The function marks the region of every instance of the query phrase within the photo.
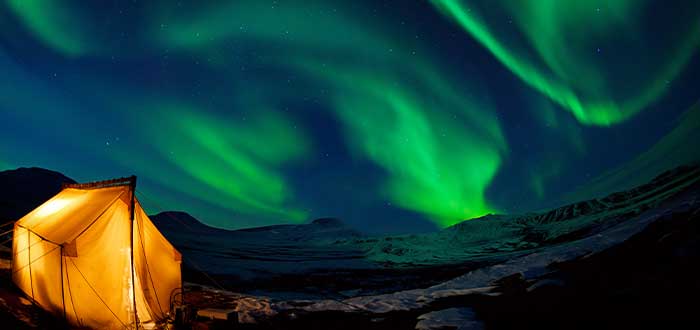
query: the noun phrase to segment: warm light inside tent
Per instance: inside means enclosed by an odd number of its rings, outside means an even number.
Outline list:
[[[71,199],[61,198],[58,198],[51,200],[46,203],[39,208],[36,213],[36,216],[41,217],[45,217],[53,214],[61,210],[67,206],[71,201]]]

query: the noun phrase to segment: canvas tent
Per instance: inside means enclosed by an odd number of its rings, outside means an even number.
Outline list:
[[[169,317],[172,305],[182,296],[177,296],[181,287],[180,254],[163,236],[149,219],[134,195],[136,177],[86,184],[68,185],[58,194],[16,222],[14,227],[12,272],[13,280],[20,289],[43,309],[65,318],[71,325],[100,329],[122,329],[151,328]]]

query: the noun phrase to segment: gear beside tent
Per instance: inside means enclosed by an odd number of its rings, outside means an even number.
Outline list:
[[[131,177],[94,183],[66,185],[62,191],[15,223],[13,237],[12,277],[17,286],[38,305],[48,311],[65,318],[71,325],[99,329],[117,329],[154,328],[171,318],[173,306],[181,303],[181,255],[154,226],[135,197],[136,177]]]

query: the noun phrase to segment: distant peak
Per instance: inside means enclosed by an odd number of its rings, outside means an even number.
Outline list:
[[[158,224],[163,225],[167,225],[179,227],[184,225],[185,226],[206,227],[210,227],[199,221],[199,220],[187,213],[182,211],[164,211],[157,214],[149,216],[152,220]]]
[[[311,222],[311,224],[315,225],[332,226],[345,226],[345,225],[340,219],[328,217],[326,218],[322,218],[316,219]]]
[[[186,212],[182,211],[164,211],[154,215],[157,216],[175,216],[179,218],[181,217],[184,218],[195,218]]]
[[[471,221],[478,220],[486,220],[497,219],[502,218],[507,216],[503,214],[498,214],[488,213],[488,214],[477,217],[466,219],[457,223],[454,224],[446,228],[457,227],[458,227],[462,226]]]

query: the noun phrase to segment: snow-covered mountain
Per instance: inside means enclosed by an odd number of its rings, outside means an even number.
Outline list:
[[[603,198],[589,200],[567,205],[548,211],[518,215],[489,215],[479,218],[465,221],[447,228],[439,232],[420,235],[352,239],[335,243],[339,245],[360,246],[369,260],[381,263],[387,267],[403,267],[457,264],[462,262],[488,259],[493,260],[512,258],[514,254],[530,253],[548,246],[570,242],[594,235],[620,223],[633,219],[643,212],[658,205],[673,196],[697,185],[700,180],[700,166],[683,166],[663,173],[647,184],[626,191],[615,193]]]

